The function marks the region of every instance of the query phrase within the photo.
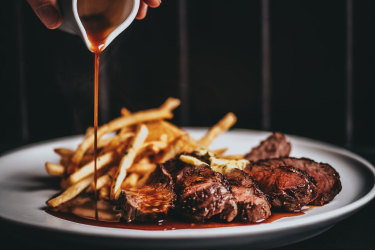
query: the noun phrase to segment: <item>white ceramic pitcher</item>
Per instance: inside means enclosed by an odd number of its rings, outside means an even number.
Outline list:
[[[63,22],[60,29],[69,33],[79,35],[84,41],[88,49],[91,51],[90,46],[91,44],[89,40],[84,27],[79,16],[77,4],[77,0],[60,0],[59,3],[60,7],[63,17]],[[122,32],[130,25],[135,18],[137,14],[139,8],[140,0],[127,0],[131,1],[132,5],[131,9],[129,13],[125,19],[107,36],[105,44],[103,50]]]

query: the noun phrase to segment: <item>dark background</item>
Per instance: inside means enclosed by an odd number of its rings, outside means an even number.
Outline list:
[[[371,0],[354,1],[350,0],[324,1],[270,0],[267,8],[267,0],[235,1],[213,0],[164,0],[160,8],[150,11],[144,21],[136,21],[105,50],[102,56],[100,75],[100,124],[104,123],[119,115],[120,108],[124,106],[134,111],[159,105],[169,96],[181,98],[183,102],[182,108],[176,110],[175,124],[188,126],[211,126],[227,112],[232,110],[238,117],[237,128],[272,130],[313,138],[350,149],[374,163],[375,159],[374,127],[375,89],[375,2]],[[25,144],[48,139],[81,133],[92,124],[93,104],[93,55],[87,49],[81,39],[58,30],[50,31],[41,24],[25,1],[3,1],[0,10],[1,25],[0,54],[0,153]],[[371,202],[366,208],[322,235],[284,249],[352,249],[356,246],[371,250],[375,245],[373,234],[375,203]],[[263,14],[269,10],[269,21]],[[268,33],[270,40],[263,39]]]

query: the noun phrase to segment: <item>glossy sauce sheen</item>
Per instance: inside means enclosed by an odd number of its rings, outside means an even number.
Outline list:
[[[313,207],[306,207],[300,212],[291,213],[277,212],[273,212],[270,218],[256,223],[246,223],[240,222],[222,223],[218,222],[192,223],[185,220],[179,217],[168,217],[164,220],[160,220],[159,222],[147,223],[135,223],[127,224],[121,221],[121,212],[117,210],[115,205],[105,200],[99,200],[97,203],[97,214],[94,214],[93,204],[94,202],[90,196],[86,194],[82,194],[73,201],[60,207],[58,211],[54,211],[53,208],[47,208],[47,213],[60,218],[78,223],[103,227],[130,229],[147,230],[161,231],[166,230],[184,229],[205,228],[230,227],[235,226],[243,226],[263,224],[272,222],[282,218],[298,216],[305,214],[303,213]],[[95,215],[99,214],[99,219],[95,219]]]
[[[94,89],[94,186],[95,200],[96,201],[98,200],[97,187],[97,178],[98,180],[97,171],[97,138],[98,118],[98,95],[99,75],[99,71],[100,53],[95,53],[95,62]],[[95,216],[96,220],[98,219],[97,204],[95,201],[95,203]]]
[[[129,16],[132,9],[133,8],[132,1],[128,0],[78,0],[77,5],[78,13],[81,21],[86,31],[86,33],[91,44],[90,50],[96,54],[100,54],[105,44],[107,38],[110,33],[117,27]]]
[[[127,0],[78,0],[77,5],[78,13],[81,21],[84,27],[88,38],[90,42],[90,49],[95,55],[95,62],[94,69],[95,67],[94,80],[94,175],[95,199],[97,202],[97,194],[96,190],[97,180],[97,143],[98,113],[98,99],[99,77],[100,54],[104,48],[107,37],[116,27],[124,21],[131,11],[132,5],[131,1]],[[97,203],[95,201],[95,217],[98,221]]]
[[[279,219],[290,217],[298,216],[304,214],[304,212],[288,213],[276,212],[272,213],[271,217],[261,222],[257,223],[245,223],[241,222],[221,223],[217,222],[195,223],[186,222],[177,218],[169,218],[165,220],[162,220],[157,223],[153,224],[149,223],[137,223],[127,224],[119,222],[109,222],[94,220],[86,219],[70,213],[56,212],[47,210],[48,213],[52,215],[60,218],[66,220],[72,221],[78,223],[96,226],[113,228],[132,229],[141,230],[160,231],[182,229],[188,229],[211,228],[240,226],[258,225],[261,224],[270,223]]]

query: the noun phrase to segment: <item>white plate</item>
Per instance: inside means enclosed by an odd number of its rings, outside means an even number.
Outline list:
[[[328,229],[337,222],[352,214],[371,200],[375,195],[375,174],[374,167],[364,159],[346,150],[311,140],[288,135],[293,147],[291,155],[298,157],[302,156],[330,164],[340,173],[343,188],[333,201],[322,207],[313,208],[300,216],[284,218],[270,223],[256,225],[207,229],[184,229],[168,231],[148,231],[100,227],[81,224],[68,221],[47,214],[43,209],[46,200],[58,191],[47,186],[49,178],[43,169],[45,161],[57,162],[58,158],[53,152],[53,148],[58,147],[75,148],[82,139],[80,135],[27,146],[2,156],[0,160],[0,218],[9,222],[16,223],[19,227],[24,226],[46,232],[50,235],[59,235],[60,239],[62,235],[67,239],[74,238],[83,241],[93,241],[97,244],[149,247],[172,247],[217,246],[245,244],[254,247],[268,248],[288,244],[312,237]],[[265,132],[244,130],[234,130],[220,136],[211,147],[214,148],[229,147],[229,153],[245,153],[253,146],[257,144],[270,133]],[[204,133],[206,129],[187,129],[196,139]]]

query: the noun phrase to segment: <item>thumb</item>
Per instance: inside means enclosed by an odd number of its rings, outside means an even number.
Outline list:
[[[27,1],[30,5],[43,24],[48,28],[50,29],[54,29],[58,28],[61,24],[62,22],[62,18],[61,13],[57,4],[57,0],[27,0]]]

